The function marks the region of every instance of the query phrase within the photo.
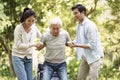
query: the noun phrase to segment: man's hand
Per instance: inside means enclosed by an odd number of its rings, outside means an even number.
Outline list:
[[[68,46],[72,48],[74,47],[74,45],[72,41],[68,42],[67,41],[67,46]]]
[[[75,47],[86,48],[90,48],[88,44],[77,44],[74,42],[72,42],[74,48]]]

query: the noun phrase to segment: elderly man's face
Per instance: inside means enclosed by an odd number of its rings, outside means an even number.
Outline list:
[[[61,28],[60,25],[56,23],[57,24],[51,24],[50,27],[50,31],[53,36],[57,37],[59,34]]]

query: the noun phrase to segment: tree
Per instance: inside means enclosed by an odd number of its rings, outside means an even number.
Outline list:
[[[117,3],[120,3],[120,0],[92,0],[88,1],[82,0],[23,0],[1,0],[0,3],[0,27],[0,34],[1,32],[0,39],[0,57],[2,57],[0,60],[3,62],[5,62],[7,55],[9,61],[10,67],[10,71],[12,71],[11,55],[11,51],[13,42],[13,32],[15,27],[19,22],[20,17],[23,10],[26,7],[32,8],[36,13],[37,15],[37,21],[36,23],[39,28],[41,32],[45,32],[47,30],[49,23],[49,19],[55,16],[59,16],[62,19],[63,23],[63,28],[69,32],[72,39],[73,40],[75,39],[76,29],[76,23],[73,17],[73,15],[71,9],[72,6],[80,2],[81,3],[86,6],[87,10],[87,14],[88,18],[92,19],[96,23],[101,35],[104,49],[105,54],[105,58],[110,61],[111,60],[119,60],[119,56],[120,48],[118,44],[120,43],[120,36],[119,38],[120,31],[119,33],[120,27],[119,29],[120,21],[120,14],[119,16],[120,10],[120,5]],[[77,70],[78,70],[79,62],[75,60],[75,51],[74,49],[68,50],[70,49],[67,49],[67,53],[71,53],[67,55],[70,60],[68,60],[68,70],[71,80],[76,80]],[[112,17],[106,15],[102,15],[105,14],[106,14],[107,11],[111,12]],[[113,64],[111,65],[116,64],[117,67],[119,62],[115,61],[118,63],[110,63]],[[6,68],[9,68],[9,67],[6,63]],[[75,71],[75,74],[72,74],[73,71]],[[104,19],[102,22],[101,18]],[[103,72],[104,73],[105,73],[104,69]],[[109,68],[112,69],[113,67]]]

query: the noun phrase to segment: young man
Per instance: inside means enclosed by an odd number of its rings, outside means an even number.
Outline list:
[[[65,47],[66,45],[70,47],[74,46],[71,44],[73,43],[70,43],[71,40],[69,35],[68,32],[65,31],[61,29],[62,27],[62,20],[61,22],[60,18],[55,18],[50,21],[50,26],[49,24],[50,31],[46,32],[48,33],[43,34],[42,40],[43,44],[43,46],[39,46],[41,47],[38,49],[43,49],[41,48],[46,47],[45,60],[43,66],[43,80],[51,80],[52,76],[54,71],[56,71],[56,73],[57,73],[60,80],[68,80],[66,65],[65,58]]]
[[[90,20],[86,17],[86,9],[83,5],[79,4],[76,5],[71,8],[73,12],[75,18],[78,22],[78,25],[76,39],[76,43],[74,43],[74,46],[77,47],[77,51],[76,49],[77,54],[77,58],[78,60],[82,59],[80,66],[80,68],[78,74],[77,80],[87,80],[85,79],[92,80],[96,80],[98,78],[98,74],[100,69],[101,60],[104,56],[102,47],[100,39],[99,33],[95,24]]]

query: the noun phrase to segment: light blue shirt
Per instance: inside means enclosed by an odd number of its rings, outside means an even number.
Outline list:
[[[94,62],[98,60],[102,57],[104,57],[103,51],[102,47],[99,33],[97,28],[95,24],[86,17],[83,22],[82,25],[82,30],[80,30],[81,28],[79,27],[81,27],[79,23],[78,25],[76,37],[76,43],[79,44],[89,44],[87,45],[91,48],[77,48],[76,51],[76,56],[79,61],[82,57],[84,55],[88,63],[89,64]],[[83,32],[80,32],[81,31]]]

